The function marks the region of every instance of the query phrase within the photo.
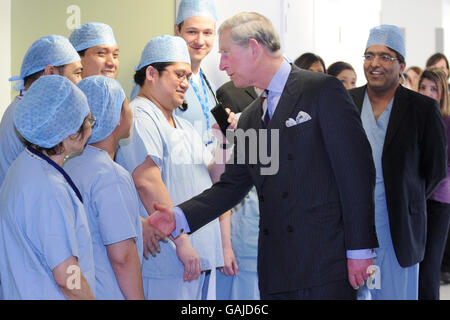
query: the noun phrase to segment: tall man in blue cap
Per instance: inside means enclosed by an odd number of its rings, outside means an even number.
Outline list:
[[[405,88],[399,84],[399,78],[405,67],[405,46],[402,31],[395,25],[382,25],[371,29],[364,56],[364,70],[368,85],[351,90],[350,93],[361,114],[362,122],[371,146],[376,169],[375,206],[375,223],[379,243],[374,260],[374,271],[381,273],[374,277],[376,281],[360,289],[360,298],[385,299],[418,299],[418,276],[419,263],[424,257],[426,234],[426,200],[438,184],[446,175],[446,161],[447,157],[445,129],[438,106],[435,101]]]
[[[187,44],[191,60],[192,75],[190,81],[190,86],[186,93],[185,99],[186,107],[178,108],[175,113],[193,124],[202,138],[204,143],[210,152],[214,153],[215,148],[221,147],[212,133],[212,126],[216,122],[210,111],[216,105],[215,88],[209,81],[201,68],[201,64],[213,48],[215,39],[217,18],[216,7],[213,0],[182,0],[179,6],[175,26],[175,34],[183,38]],[[221,273],[217,273],[217,286],[218,298],[229,299],[259,299],[259,294],[257,286],[256,261],[257,234],[258,230],[259,212],[256,189],[252,188],[244,200],[237,206],[232,209],[233,213],[231,217],[229,211],[220,217],[225,267],[220,268]],[[232,237],[232,234],[240,233],[240,227],[248,233],[245,238]],[[245,245],[250,246],[251,255],[248,249],[243,249]],[[238,220],[247,222],[245,224],[237,223]],[[241,272],[238,275],[238,268]]]

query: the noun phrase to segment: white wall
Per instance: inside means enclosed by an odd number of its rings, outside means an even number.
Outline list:
[[[380,23],[381,0],[248,0],[229,0],[225,1],[217,0],[216,4],[218,13],[218,26],[227,18],[239,12],[246,11],[255,11],[268,17],[280,35],[283,53],[293,61],[304,52],[313,52],[319,55],[324,59],[327,66],[336,61],[341,60],[351,63],[357,72],[359,85],[365,83],[362,67],[362,56],[370,28]],[[212,82],[218,87],[229,79],[227,75],[218,69],[219,58],[217,38],[215,48],[204,61],[203,66]]]
[[[305,52],[314,52],[323,58],[327,66],[336,61],[341,60],[348,62],[353,65],[358,75],[357,86],[366,83],[362,68],[363,62],[361,57],[364,51],[370,29],[380,24],[393,24],[397,25],[405,30],[406,54],[407,66],[417,65],[423,68],[428,57],[436,52],[436,44],[435,32],[436,28],[444,28],[444,53],[450,58],[450,0],[302,0],[216,0],[219,17],[218,26],[226,18],[238,12],[250,10],[264,14],[272,21],[275,27],[280,33],[283,51],[290,59],[294,60],[301,54]],[[218,70],[218,64],[219,56],[216,49],[206,60],[204,66],[214,83],[218,86],[229,79],[224,73]]]
[[[416,65],[424,69],[427,58],[436,52],[435,29],[443,26],[444,12],[448,17],[448,12],[443,11],[443,0],[412,1],[410,0],[382,0],[382,9],[381,22],[384,24],[394,24],[405,29],[406,59],[407,66]],[[447,24],[450,23],[447,16]]]
[[[277,31],[280,33],[281,27],[281,22],[282,4],[285,0],[215,0],[218,18],[217,27],[219,27],[222,22],[233,15],[237,13],[246,11],[257,12],[269,18]],[[217,88],[222,84],[230,80],[229,79],[226,73],[219,70],[220,55],[218,53],[218,38],[216,36],[215,47],[202,63],[202,67],[210,80]]]
[[[312,51],[322,57],[327,67],[337,61],[344,61],[349,63],[354,67],[357,74],[357,86],[366,83],[363,72],[363,61],[362,56],[364,52],[370,29],[375,26],[380,24],[381,0],[316,0],[314,14],[314,32],[312,35],[315,39]],[[300,49],[301,53],[306,51]]]
[[[370,28],[381,23],[395,24],[405,29],[406,35],[407,65],[417,65],[423,68],[427,58],[436,50],[435,27],[444,27],[444,53],[450,58],[450,0],[287,0],[215,0],[218,14],[218,26],[227,18],[236,13],[244,11],[256,11],[268,17],[280,34],[283,52],[292,60],[307,51],[317,53],[324,59],[327,66],[338,60],[343,60],[352,64],[358,75],[358,85],[364,84],[365,80],[362,68],[362,56]],[[10,57],[11,0],[0,0],[0,39],[3,50],[0,50],[0,116],[9,103],[11,96],[10,84],[7,80],[10,76],[11,55]],[[229,79],[226,73],[219,70],[218,38],[215,47],[205,60],[203,66],[212,82],[218,87]]]
[[[6,107],[10,104],[11,98],[11,86],[9,81],[11,70],[11,0],[0,0],[0,41],[2,49],[0,52],[0,119]]]
[[[444,0],[442,4],[442,11],[443,17],[442,26],[444,29],[444,52],[450,55],[450,0]],[[450,58],[448,55],[447,58]]]

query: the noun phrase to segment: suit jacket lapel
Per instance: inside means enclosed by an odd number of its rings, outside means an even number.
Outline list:
[[[268,128],[273,129],[280,129],[280,138],[286,126],[285,122],[292,114],[303,92],[303,80],[301,76],[297,75],[303,71],[293,67],[280,98],[274,114],[271,120]]]
[[[280,144],[282,140],[282,134],[286,127],[285,121],[291,116],[303,92],[303,81],[302,77],[297,74],[302,72],[304,72],[294,66],[293,66],[290,74],[287,81],[282,93],[274,114],[267,129],[278,129],[279,131],[279,137],[280,141],[275,142]],[[261,174],[260,186],[262,186],[267,176],[262,176]],[[270,130],[267,135],[267,139],[271,140]],[[259,120],[261,120],[262,113],[262,109],[260,108],[261,112]],[[260,101],[260,98],[257,100]],[[259,122],[262,124],[262,121]],[[269,144],[269,140],[267,143]]]
[[[396,133],[404,118],[404,116],[408,108],[408,98],[405,94],[406,89],[399,85],[394,96],[394,100],[392,108],[388,126],[385,140],[384,144],[383,151],[384,152],[392,141]]]
[[[408,101],[408,97],[405,93],[405,89],[400,85],[397,89],[394,96],[394,100],[387,130],[384,144],[383,151],[384,152],[392,141],[401,123],[404,118],[404,115],[407,110]],[[361,113],[367,85],[362,87],[351,90],[350,93],[360,113]]]
[[[362,110],[363,103],[365,94],[367,87],[368,86],[364,86],[352,90],[349,92],[352,97],[355,104],[360,114],[361,114]]]

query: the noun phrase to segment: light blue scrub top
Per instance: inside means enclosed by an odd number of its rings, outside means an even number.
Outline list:
[[[231,217],[231,238],[233,250],[239,265],[239,269],[249,271],[257,271],[256,267],[257,263],[257,248],[259,228],[259,200],[254,186],[244,200],[234,208]],[[189,106],[187,111],[183,111],[178,108],[175,112],[177,115],[189,121],[203,139],[205,146],[208,142],[208,137],[213,134],[207,132],[206,118],[203,112],[201,104],[194,90],[191,85],[185,95],[185,100]],[[212,126],[216,121],[210,111],[216,104],[215,99],[210,89],[206,86],[207,97],[209,104],[209,115]],[[218,140],[214,136],[212,145],[208,145],[208,149],[213,154]],[[201,86],[201,80],[198,92],[204,102],[204,92]],[[211,84],[211,88],[215,91],[215,87]]]
[[[372,110],[370,100],[366,91],[362,109],[361,118],[363,126],[372,149],[373,158],[376,170],[375,201],[375,223],[377,230],[378,239],[380,242],[380,247],[382,247],[382,242],[386,237],[386,235],[380,233],[381,230],[389,232],[389,219],[386,198],[382,164],[382,157],[385,138],[392,108],[393,102],[392,99],[386,110],[376,120]]]
[[[2,119],[0,123],[0,187],[4,179],[8,170],[12,163],[17,157],[25,148],[19,135],[15,128],[13,119],[14,113],[21,98],[20,96],[17,96],[12,103],[8,107],[3,115]]]
[[[212,133],[212,130],[207,130],[207,121],[200,102],[191,84],[185,95],[185,100],[188,104],[188,108],[185,112],[178,108],[174,111],[174,114],[190,122],[194,127],[202,139],[203,143],[213,155],[217,143],[216,139]],[[203,102],[205,101],[204,89],[206,90],[208,103],[208,113],[210,126],[216,123],[215,119],[210,110],[216,106],[214,95],[205,82],[205,88],[201,87],[203,82],[199,81],[198,92]],[[210,83],[212,90],[216,90],[212,83]]]
[[[133,110],[134,116],[132,131],[129,138],[120,141],[116,161],[124,167],[131,173],[150,156],[161,172],[162,179],[167,188],[173,204],[177,205],[189,199],[207,189],[212,185],[207,166],[212,159],[212,155],[206,150],[199,136],[190,123],[173,114],[176,129],[170,126],[160,109],[149,100],[138,96],[130,104]],[[189,236],[192,245],[200,257],[203,270],[209,270],[223,265],[223,256],[219,221],[216,219]],[[164,278],[183,277],[184,271],[184,266],[177,256],[174,243],[170,241],[166,243],[161,243],[161,252],[155,256],[143,261],[143,276],[158,278]],[[142,216],[148,216],[146,211]]]
[[[124,298],[108,256],[106,246],[125,240],[133,238],[136,243],[137,251],[142,263],[143,244],[142,235],[142,224],[140,220],[140,201],[130,174],[123,168],[112,160],[107,152],[88,144],[81,155],[75,156],[65,162],[64,168],[79,189],[82,195],[92,238],[95,264],[96,292],[96,299],[119,300]]]
[[[82,272],[95,296],[95,273],[92,243],[86,215],[83,205],[65,179],[58,171],[44,160],[32,154],[28,150],[24,150],[11,165],[0,191],[0,269],[4,299],[66,299],[55,282],[52,272],[53,269],[72,256],[77,257]]]

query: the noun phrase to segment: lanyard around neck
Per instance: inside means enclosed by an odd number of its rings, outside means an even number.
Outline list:
[[[62,167],[61,167],[56,163],[48,157],[37,150],[29,146],[27,148],[28,151],[41,158],[47,162],[61,173],[64,177],[77,196],[79,200],[83,203],[82,195],[81,194],[79,190],[73,182],[69,175],[64,171]]]
[[[209,111],[209,104],[206,87],[204,79],[204,77],[201,70],[200,71],[200,77],[203,90],[204,98],[203,100],[197,86],[191,79],[189,81],[201,105],[204,116],[206,120],[207,131],[209,139],[208,143],[206,144],[208,145],[212,143],[211,132],[211,127]]]

